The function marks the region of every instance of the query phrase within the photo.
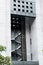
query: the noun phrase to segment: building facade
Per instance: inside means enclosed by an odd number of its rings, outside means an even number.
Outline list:
[[[36,15],[36,2],[31,0],[11,0],[11,52],[12,62],[19,61],[38,61],[38,51],[37,38],[37,34],[34,23],[35,23]]]
[[[0,10],[0,16],[1,14],[0,19],[0,32],[1,30],[0,35],[0,42],[1,44],[6,46],[7,47],[7,51],[3,54],[7,55],[12,56],[12,62],[13,60],[16,61],[14,60],[21,61],[27,61],[25,62],[29,61],[30,62],[31,61],[32,62],[36,61],[35,62],[39,61],[39,65],[43,65],[43,51],[42,53],[43,47],[43,6],[42,8],[43,4],[43,1],[41,0],[42,1],[39,0],[34,1],[36,0],[28,1],[31,2],[35,3],[36,9],[34,6],[31,7],[31,8],[34,7],[32,10],[34,9],[35,8],[35,9],[34,13],[35,11],[34,15],[35,14],[34,16],[32,12],[31,10],[31,12],[32,14],[28,13],[23,13],[25,14],[21,13],[23,14],[19,13],[21,12],[17,13],[15,11],[15,15],[13,11],[11,13],[12,6],[11,8],[12,2],[13,0],[10,1],[10,0],[5,1],[5,0],[4,1],[2,0],[0,2],[1,7],[0,5],[1,9]],[[12,31],[12,26],[14,26],[15,26],[15,24],[13,25],[12,20],[13,19],[15,18],[15,22],[18,18],[21,22],[19,22],[21,23],[17,22],[16,24],[17,26],[15,29],[17,29],[18,27],[18,31],[14,31],[13,32],[14,28]],[[13,53],[14,54],[19,58],[17,60],[16,57],[13,59],[14,55],[13,57]],[[16,44],[15,44],[13,48],[14,38],[15,38],[15,40]],[[16,39],[15,37],[17,32],[17,35],[19,32],[19,36],[16,37]],[[20,26],[20,28],[17,24],[17,23],[18,23],[19,23]],[[22,9],[18,9],[19,11]],[[21,49],[18,50],[19,47]],[[24,1],[26,2],[29,0]],[[13,35],[14,37],[12,40]],[[17,43],[17,48],[15,46],[16,46]],[[14,15],[12,15],[13,12]],[[16,52],[15,49],[15,47],[16,48]],[[24,52],[23,54],[21,53]],[[21,1],[23,0],[19,0]],[[11,2],[11,6],[10,4]],[[30,5],[28,6],[30,7]],[[21,8],[20,6],[19,8]],[[28,9],[28,7],[26,8]],[[24,10],[22,11],[24,12]],[[26,11],[28,12],[28,10]],[[12,18],[13,16],[14,18]],[[25,56],[24,54],[25,52]]]

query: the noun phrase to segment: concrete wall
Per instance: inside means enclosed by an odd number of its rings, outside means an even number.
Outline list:
[[[31,59],[31,51],[32,53],[32,61],[38,61],[38,46],[37,33],[37,29],[36,18],[35,19],[33,18],[26,17],[25,21],[26,25],[25,23],[26,27],[25,25],[26,31],[26,49],[27,53],[26,51],[27,55],[27,61],[30,61]],[[29,24],[31,24],[31,32],[29,29]],[[32,44],[30,46],[30,37],[31,39]],[[30,47],[31,47],[31,48],[30,49]]]
[[[36,17],[37,25],[37,32],[38,44],[38,55],[39,61],[39,65],[43,65],[43,50],[42,52],[43,48],[43,0],[36,0],[36,12],[37,16],[36,14],[37,19]]]
[[[32,24],[31,27],[31,33],[32,45],[32,51],[33,59],[34,61],[38,61],[38,44],[37,33],[37,29],[36,18],[35,19]]]
[[[2,53],[4,56],[9,55],[10,56],[11,55],[10,50],[11,52],[11,40],[10,37],[11,39],[11,34],[10,29],[11,31],[10,27],[11,29],[10,25],[10,21],[11,23],[10,18],[10,0],[6,0],[8,1],[4,0],[5,1],[2,0],[0,2],[0,44],[6,46],[7,47],[7,51]]]
[[[11,38],[10,31],[10,22],[9,24],[10,20],[10,0],[0,0],[0,44],[5,45],[7,48],[7,52],[5,53],[7,54],[3,53],[4,55],[8,54],[7,55],[11,54],[9,53],[11,50],[11,45],[8,44],[11,43],[11,39],[9,38]],[[38,43],[38,55],[39,61],[39,65],[43,65],[43,51],[42,53],[43,45],[43,0],[36,0],[36,15],[37,13],[36,17],[38,17],[36,19],[37,23],[36,21],[37,27],[36,25],[37,29],[37,33]],[[6,7],[6,5],[7,5],[7,6]],[[6,13],[6,11],[7,11],[7,12]],[[7,18],[7,19],[6,20],[6,18]]]

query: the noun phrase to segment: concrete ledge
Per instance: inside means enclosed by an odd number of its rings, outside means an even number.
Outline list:
[[[39,62],[37,61],[14,61],[13,60],[12,65],[39,65]]]

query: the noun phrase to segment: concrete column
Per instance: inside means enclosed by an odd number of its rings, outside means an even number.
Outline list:
[[[30,38],[29,27],[29,18],[27,16],[25,19],[25,23],[26,35],[26,49],[27,57],[27,61],[30,61],[31,59],[30,47]]]
[[[32,42],[31,40],[32,44],[32,60],[34,61],[38,61],[38,45],[37,34],[37,28],[36,17],[33,21],[32,25],[31,26],[31,36]],[[32,19],[31,18],[31,20],[32,20]]]

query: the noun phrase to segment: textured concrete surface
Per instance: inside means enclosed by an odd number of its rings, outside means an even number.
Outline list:
[[[23,61],[19,62],[14,62],[13,65],[39,65],[38,61],[34,62],[35,61],[31,61],[25,62],[27,61]]]

